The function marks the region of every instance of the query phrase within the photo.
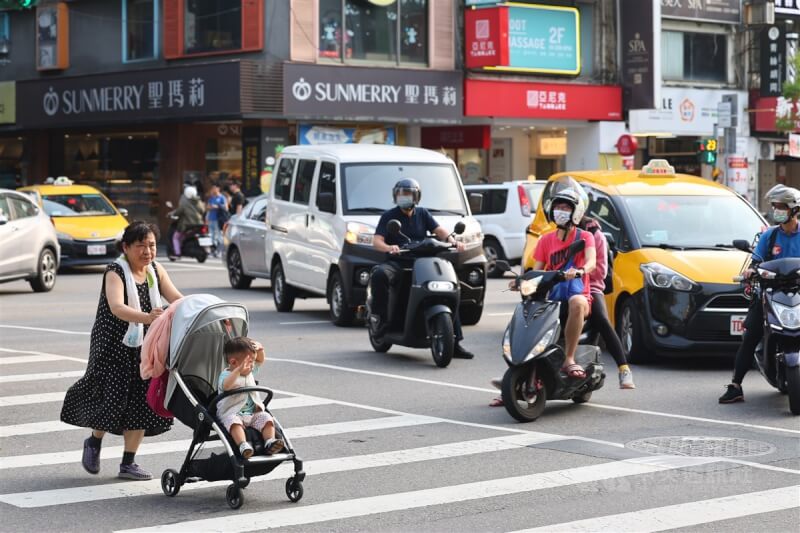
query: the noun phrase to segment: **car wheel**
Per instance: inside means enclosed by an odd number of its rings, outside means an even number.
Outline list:
[[[30,285],[35,292],[48,292],[53,288],[56,282],[57,268],[57,263],[55,255],[53,251],[49,249],[44,249],[40,254],[38,262],[36,277],[29,280]]]
[[[459,313],[462,324],[469,326],[477,324],[481,318],[483,310],[483,302],[478,304],[462,305],[459,309]]]
[[[624,302],[619,312],[617,323],[617,332],[623,347],[627,361],[631,363],[644,363],[651,359],[644,345],[639,310],[632,298],[628,298]]]
[[[244,274],[241,256],[238,248],[232,247],[229,252],[227,258],[227,266],[230,285],[236,289],[245,289],[249,288],[253,280],[253,278]]]
[[[340,272],[336,271],[331,277],[329,299],[330,297],[330,316],[332,321],[336,326],[345,327],[352,325],[355,318],[355,311],[349,304],[346,298],[343,280]]]
[[[271,278],[273,298],[277,310],[281,312],[288,312],[292,311],[296,296],[295,289],[287,284],[281,263],[279,261],[273,269]]]
[[[505,260],[505,256],[502,248],[497,240],[493,238],[485,238],[483,242],[483,248],[487,261],[487,273],[488,277],[496,278],[503,276],[503,272],[498,270],[495,263],[499,260]]]

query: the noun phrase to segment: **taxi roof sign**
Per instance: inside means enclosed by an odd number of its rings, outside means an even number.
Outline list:
[[[654,159],[649,161],[649,163],[642,168],[640,175],[644,177],[651,176],[675,176],[675,168],[669,164],[667,160],[663,159]]]

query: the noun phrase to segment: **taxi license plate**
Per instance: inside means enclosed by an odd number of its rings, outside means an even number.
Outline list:
[[[198,240],[198,244],[201,246],[211,246],[212,244],[212,239],[209,237],[199,237]]]
[[[87,255],[105,255],[107,252],[107,246],[104,244],[100,245],[87,245]]]
[[[742,336],[744,332],[744,322],[747,315],[732,315],[730,319],[730,335],[735,336]]]

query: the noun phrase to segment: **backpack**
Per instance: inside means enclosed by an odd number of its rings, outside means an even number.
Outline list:
[[[775,226],[769,237],[768,244],[767,256],[764,258],[764,262],[772,260],[775,257],[773,252],[777,238],[779,229]]]

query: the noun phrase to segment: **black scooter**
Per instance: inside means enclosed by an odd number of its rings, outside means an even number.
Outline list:
[[[764,323],[764,337],[755,350],[755,359],[760,372],[769,384],[788,396],[790,410],[793,415],[800,415],[800,258],[782,258],[760,263],[756,269],[756,274],[748,281],[739,275],[733,280],[751,284],[751,291],[745,290],[745,295],[758,298],[763,311]],[[752,254],[752,248],[746,240],[734,240],[733,247]]]
[[[443,256],[453,252],[455,246],[430,237],[416,243],[407,237],[408,242],[400,247],[402,251],[392,259],[403,267],[403,271],[396,285],[389,290],[387,330],[378,337],[371,324],[368,329],[370,342],[375,352],[387,352],[393,344],[416,348],[430,348],[435,364],[439,367],[447,367],[452,359],[455,343],[453,316],[459,309],[459,281],[452,263]],[[386,228],[393,235],[402,235],[400,222],[392,219]],[[463,233],[465,226],[463,222],[458,222],[455,227],[454,235]],[[368,293],[367,308],[371,305],[371,298]]]
[[[517,306],[503,337],[502,348],[503,356],[509,367],[502,379],[501,389],[504,406],[511,416],[522,423],[536,420],[543,413],[547,399],[570,400],[576,403],[584,403],[590,400],[593,391],[601,388],[604,384],[605,375],[600,360],[600,348],[592,345],[579,345],[574,359],[586,371],[586,377],[582,379],[571,378],[562,372],[565,356],[564,348],[560,344],[562,332],[560,302],[548,300],[548,295],[554,286],[565,279],[563,271],[529,271],[522,275],[517,275],[515,281],[521,295],[522,300]],[[569,247],[569,258],[583,250],[584,242],[578,241]],[[512,270],[506,261],[497,261],[497,268],[504,272]]]
[[[211,251],[212,240],[208,232],[208,226],[204,224],[191,226],[184,232],[181,244],[181,255],[176,254],[173,243],[173,236],[177,229],[178,217],[174,215],[174,210],[168,213],[167,215],[171,222],[165,237],[165,242],[167,250],[167,254],[170,261],[175,261],[182,256],[195,258],[200,263],[205,262]],[[173,206],[172,202],[168,201],[165,204],[170,210]]]

